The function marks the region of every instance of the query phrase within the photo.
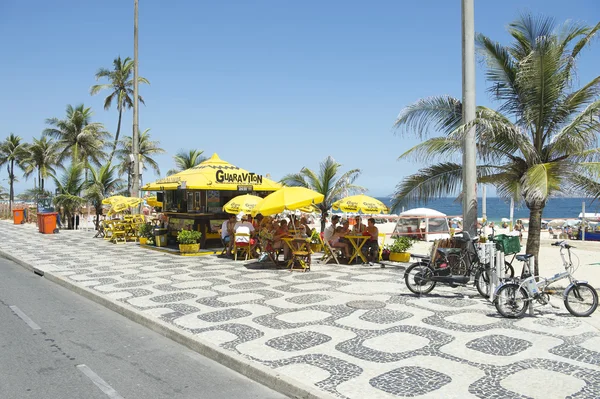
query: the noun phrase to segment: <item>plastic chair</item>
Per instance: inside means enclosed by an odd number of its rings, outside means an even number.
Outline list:
[[[386,237],[387,236],[383,233],[379,233],[378,236],[379,240],[380,238],[379,249],[379,261],[383,260],[382,259],[382,253]]]
[[[113,226],[112,233],[111,242],[113,242],[116,244],[122,243],[125,244],[126,242],[126,228],[124,224],[122,223],[115,223]]]
[[[234,260],[237,260],[238,256],[238,252],[241,252],[241,254],[245,254],[245,261],[252,257],[251,254],[250,234],[244,233],[235,233],[234,236],[233,253],[234,251]],[[243,239],[239,241],[238,239]]]

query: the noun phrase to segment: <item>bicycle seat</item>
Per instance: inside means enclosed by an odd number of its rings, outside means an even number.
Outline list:
[[[526,261],[530,258],[534,256],[535,255],[529,254],[519,254],[521,255],[516,255],[516,259],[519,261],[525,262]]]

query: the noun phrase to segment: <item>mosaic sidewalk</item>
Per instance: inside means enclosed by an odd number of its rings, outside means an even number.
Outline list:
[[[107,298],[130,305],[142,314],[169,323],[173,329],[190,332],[200,341],[208,342],[341,398],[591,398],[600,398],[600,333],[584,320],[572,317],[553,299],[556,308],[549,306],[536,310],[536,316],[514,321],[501,318],[491,304],[479,297],[473,288],[436,288],[430,296],[418,298],[409,294],[403,283],[403,268],[325,265],[313,262],[312,271],[305,273],[282,270],[253,270],[257,261],[238,262],[213,256],[185,258],[146,250],[134,244],[116,245],[92,237],[93,232],[62,232],[56,235],[40,235],[33,228],[0,222],[0,249],[23,261],[85,287]]]

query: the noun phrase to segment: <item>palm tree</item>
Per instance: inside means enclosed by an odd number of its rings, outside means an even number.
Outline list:
[[[85,184],[82,174],[84,169],[83,163],[79,162],[73,162],[69,167],[64,169],[64,174],[59,178],[53,176],[58,193],[53,200],[55,206],[58,210],[63,209],[65,217],[67,221],[68,229],[73,229],[72,217],[80,206],[85,202],[85,199],[80,196]]]
[[[22,138],[11,133],[5,140],[4,142],[0,143],[0,166],[7,165],[8,178],[9,182],[9,212],[12,211],[12,204],[14,200],[14,182],[18,180],[15,175],[15,166],[22,170],[25,169],[24,161],[27,156],[28,147],[26,143],[22,142]]]
[[[101,123],[91,122],[91,117],[93,113],[90,107],[86,108],[81,104],[74,108],[70,105],[67,105],[66,112],[66,118],[62,120],[55,118],[46,119],[47,124],[54,127],[43,130],[43,134],[57,139],[58,151],[58,162],[64,161],[67,157],[71,157],[73,162],[84,162],[84,164],[89,164],[100,165],[106,157],[104,150],[104,141],[110,137],[110,135]]]
[[[26,165],[25,172],[25,178],[29,177],[33,172],[37,170],[37,185],[43,192],[44,188],[45,179],[51,175],[56,173],[54,167],[57,163],[57,157],[58,145],[52,140],[44,136],[39,139],[33,139],[33,144],[29,146],[29,153],[24,161]]]
[[[538,260],[542,214],[548,199],[554,195],[571,194],[578,191],[599,196],[600,192],[594,178],[598,164],[594,162],[600,153],[597,140],[600,129],[599,112],[600,76],[579,88],[574,88],[574,67],[579,55],[600,28],[600,24],[590,27],[579,24],[567,23],[556,30],[552,19],[524,15],[509,25],[508,31],[515,41],[511,46],[504,46],[481,34],[477,35],[477,42],[487,64],[487,79],[490,84],[489,93],[501,103],[498,110],[478,106],[475,122],[467,125],[461,124],[462,105],[459,100],[448,96],[423,99],[402,110],[394,126],[416,133],[421,137],[426,137],[430,126],[441,131],[447,136],[430,138],[402,154],[401,158],[413,157],[420,160],[436,160],[444,157],[448,160],[423,169],[399,183],[395,192],[394,207],[409,201],[455,194],[462,180],[462,164],[455,159],[461,154],[461,143],[465,130],[475,126],[479,161],[478,178],[479,183],[495,185],[499,196],[523,201],[531,212],[526,252],[536,256],[535,274],[538,274]]]
[[[147,129],[139,134],[139,147],[140,160],[143,164],[143,170],[147,171],[149,166],[157,175],[160,175],[160,169],[158,164],[153,158],[154,155],[165,153],[164,149],[160,148],[160,141],[150,141],[150,129]],[[132,136],[126,136],[119,142],[119,149],[115,152],[116,156],[119,161],[118,166],[119,177],[127,173],[127,184],[128,192],[131,192],[131,183],[133,168],[130,159],[130,154],[132,154]]]
[[[172,169],[167,172],[167,176],[169,176],[188,169],[192,168],[196,166],[208,158],[201,156],[204,151],[195,149],[187,152],[181,149],[173,158],[176,164],[176,168]]]
[[[85,195],[86,200],[90,202],[94,206],[96,213],[96,229],[98,229],[99,220],[102,213],[102,200],[121,189],[122,183],[121,179],[115,176],[117,167],[108,163],[96,169],[90,167],[90,173],[84,185]]]
[[[353,184],[361,173],[360,169],[353,169],[337,177],[342,165],[338,163],[329,155],[320,165],[319,173],[316,173],[305,167],[301,169],[299,173],[286,175],[281,179],[280,183],[289,186],[299,186],[311,189],[319,193],[324,195],[324,201],[317,205],[321,212],[321,231],[325,230],[326,217],[333,203],[344,196],[352,194],[366,192],[364,188]]]
[[[114,99],[119,113],[118,123],[113,146],[111,153],[109,157],[109,162],[111,162],[119,140],[123,109],[134,107],[132,98],[134,95],[132,72],[133,74],[134,61],[128,57],[122,60],[120,56],[113,60],[113,69],[100,68],[95,75],[97,81],[101,79],[105,78],[110,82],[106,84],[100,84],[92,86],[89,94],[94,95],[98,93],[102,90],[111,90],[110,94],[105,98],[104,105],[104,110],[109,110],[112,105]],[[138,83],[150,84],[146,78],[138,77]],[[138,95],[139,101],[143,104],[145,104],[142,97]]]

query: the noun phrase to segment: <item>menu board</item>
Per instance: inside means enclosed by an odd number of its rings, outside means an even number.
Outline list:
[[[220,192],[216,190],[208,190],[206,191],[207,199],[207,209],[208,213],[217,213],[222,212],[222,208],[220,202]]]

